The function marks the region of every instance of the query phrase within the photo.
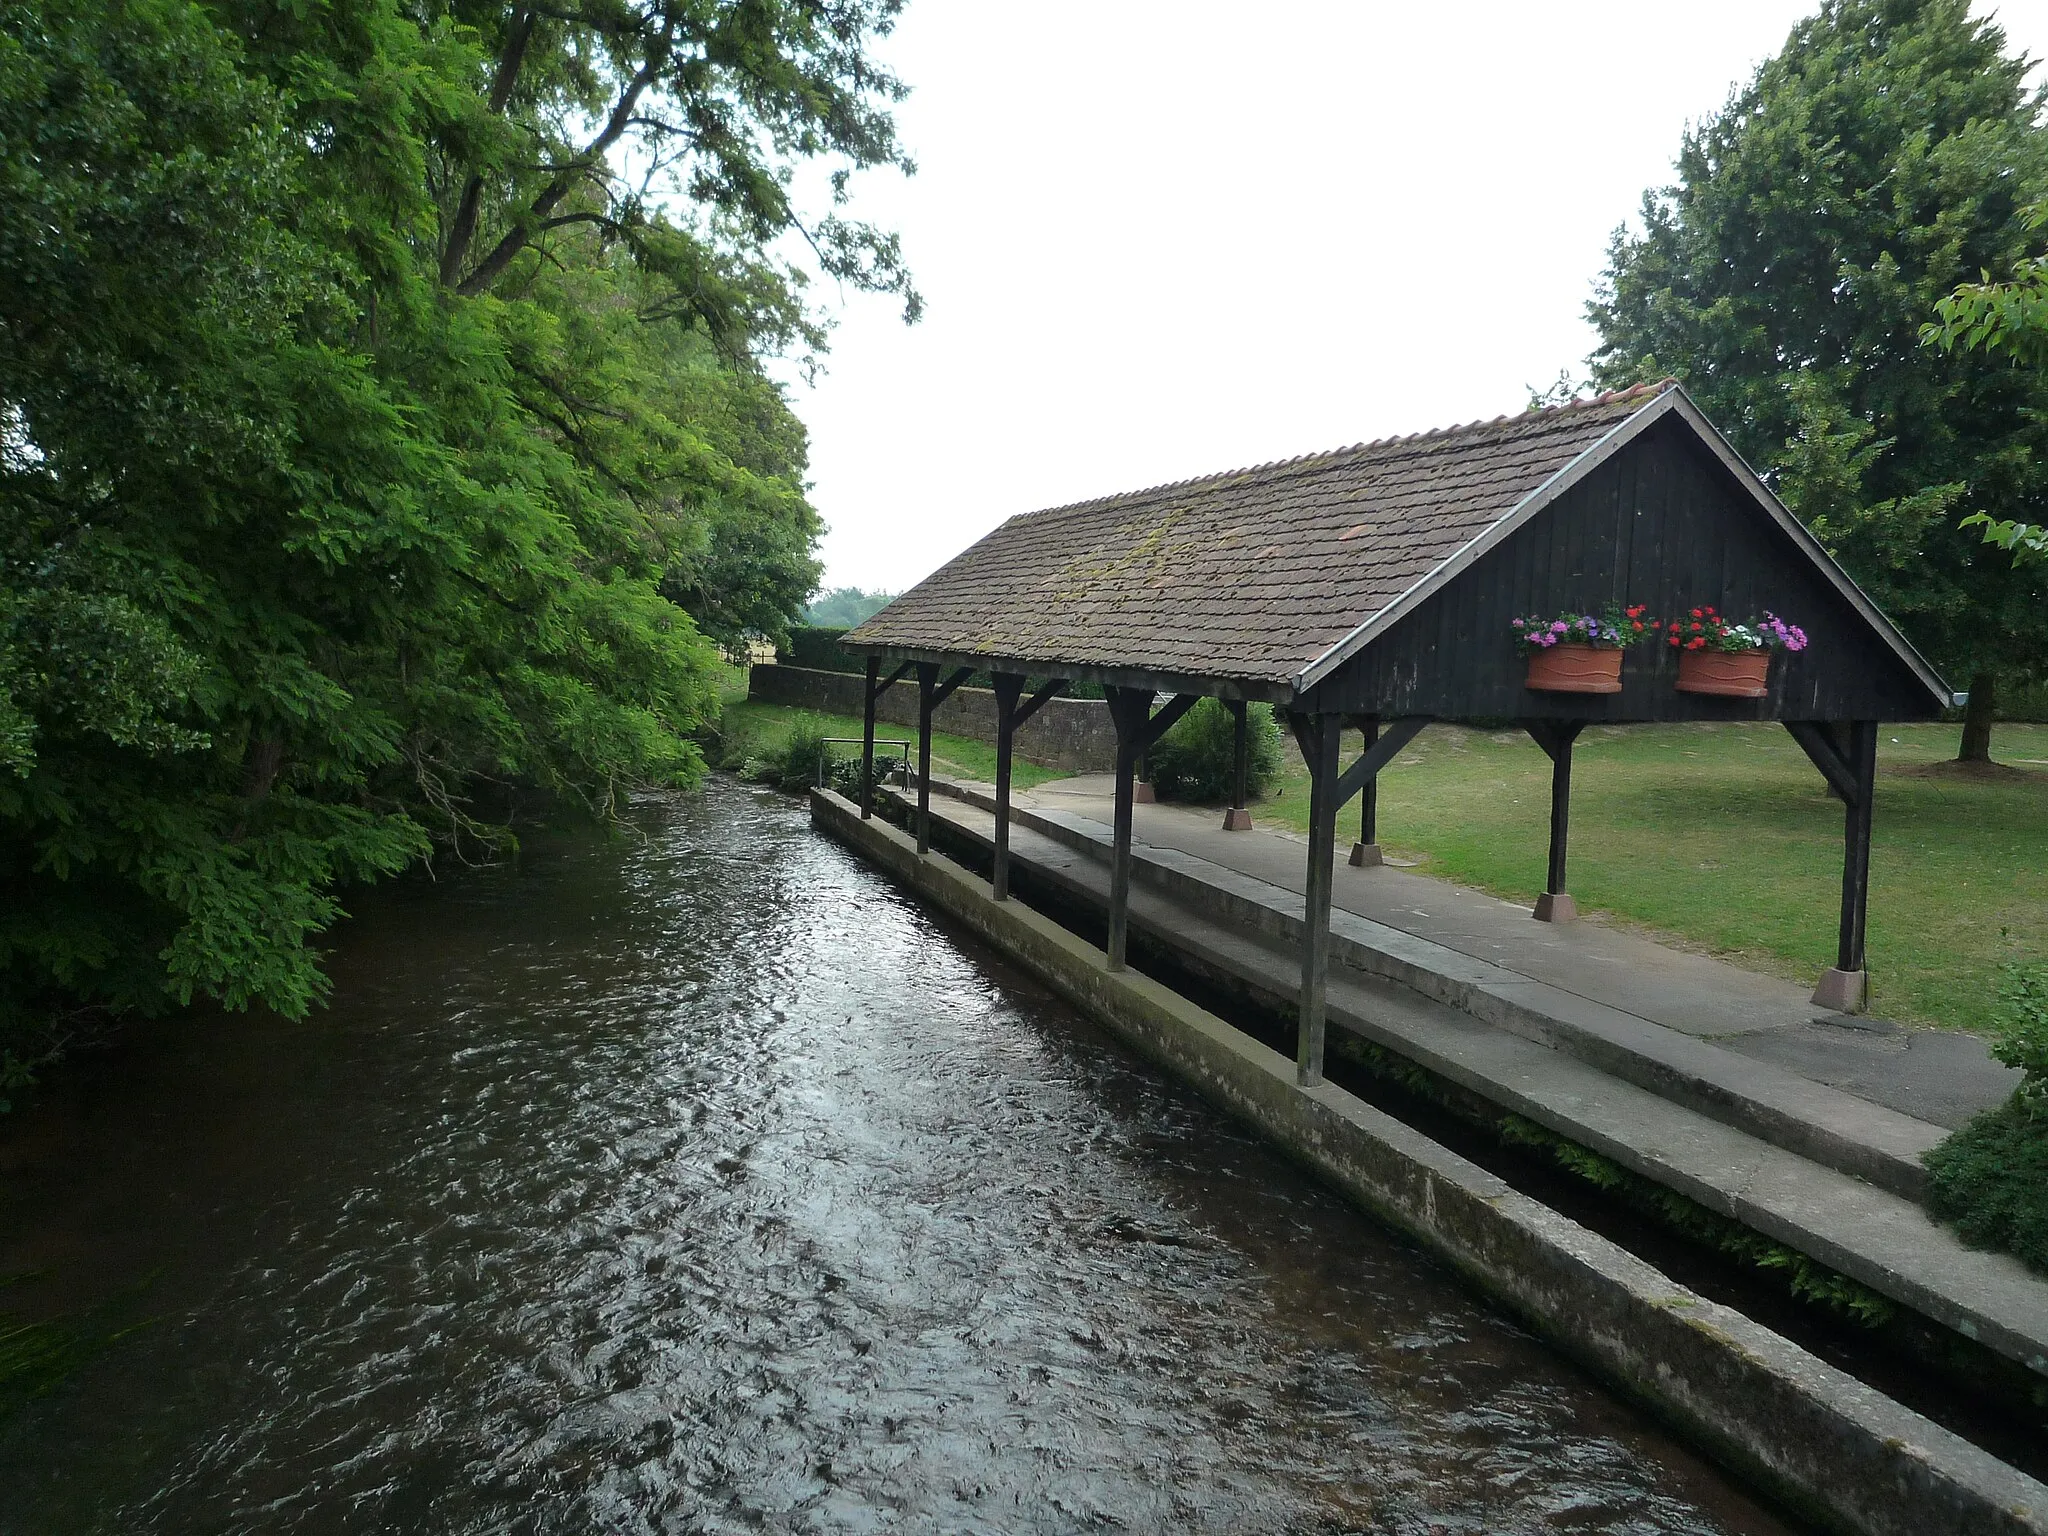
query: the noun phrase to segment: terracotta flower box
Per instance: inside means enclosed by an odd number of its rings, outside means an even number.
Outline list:
[[[1617,647],[1562,642],[1529,652],[1526,687],[1538,691],[1589,694],[1608,694],[1621,692],[1620,677],[1623,651]]]
[[[1767,695],[1771,653],[1768,648],[1737,651],[1681,650],[1676,688],[1683,692],[1733,698],[1760,698]]]

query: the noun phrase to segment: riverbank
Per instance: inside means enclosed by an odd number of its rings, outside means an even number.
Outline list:
[[[831,737],[847,738],[852,744],[835,746],[834,755],[843,760],[858,758],[864,722],[856,717],[748,703],[743,696],[725,701],[722,727],[724,742],[721,756],[729,761],[750,751],[766,756],[797,727],[807,723]],[[952,771],[963,777],[986,781],[995,776],[995,747],[974,739],[933,732],[934,769]],[[1013,783],[1026,789],[1063,776],[1059,770],[1042,767],[1018,757],[1013,764]],[[909,741],[914,765],[916,730],[880,723],[877,727],[877,741],[889,743]],[[885,760],[895,761],[898,752],[883,753]]]
[[[1290,1061],[1187,997],[1136,971],[1110,972],[1092,943],[1021,902],[993,903],[985,882],[945,857],[919,858],[909,837],[881,821],[863,822],[843,800],[823,793],[812,796],[818,823],[1020,958],[1081,1005],[1384,1216],[1460,1266],[1568,1349],[1669,1416],[1747,1475],[1835,1526],[1865,1532],[2048,1530],[2048,1490],[1972,1444],[1743,1316],[1681,1286],[1637,1258],[1331,1084],[1297,1089]],[[1189,939],[1220,975],[1257,962],[1238,953],[1248,941],[1207,929]],[[1532,1100],[1527,1063],[1519,1070],[1525,1109],[1547,1120]],[[1394,1001],[1375,997],[1366,1013],[1381,1018]],[[1606,1097],[1631,1091],[1611,1082]]]
[[[1569,884],[1581,907],[1641,928],[1662,942],[1711,954],[1766,974],[1811,983],[1834,959],[1840,894],[1841,809],[1788,733],[1774,725],[1591,727],[1575,750]],[[1990,1022],[2005,965],[2048,959],[2048,725],[2000,724],[1996,738],[2002,769],[1984,776],[1945,768],[1955,749],[1954,726],[1887,726],[1881,735],[1869,923],[1872,1012],[1903,1022],[1980,1030]],[[1510,900],[1531,901],[1541,889],[1547,851],[1549,761],[1526,735],[1441,725],[1426,729],[1381,776],[1379,833],[1383,848],[1422,872]],[[1305,832],[1308,808],[1305,768],[1290,747],[1276,792],[1253,807],[1259,823]],[[960,777],[986,782],[994,776],[992,746],[935,738],[935,754],[958,762]],[[797,712],[740,705],[749,728],[768,738],[788,729]],[[1053,776],[1019,760],[1017,785],[1029,789]],[[833,734],[859,735],[859,721],[835,721]]]

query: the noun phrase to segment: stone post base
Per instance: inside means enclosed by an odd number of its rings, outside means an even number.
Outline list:
[[[1859,1013],[1867,1003],[1867,971],[1844,971],[1831,967],[1822,975],[1811,1000],[1816,1005],[1843,1013]]]
[[[1380,866],[1384,862],[1378,843],[1369,844],[1358,842],[1353,845],[1349,857],[1350,866],[1363,868]]]
[[[1137,804],[1151,804],[1156,802],[1156,796],[1152,786],[1147,782],[1141,780],[1134,783],[1133,802]]]
[[[1227,832],[1253,830],[1252,815],[1246,807],[1231,807],[1226,809],[1221,829]]]
[[[1567,893],[1545,893],[1538,897],[1532,914],[1535,919],[1548,922],[1570,922],[1577,920],[1578,914],[1574,898]]]

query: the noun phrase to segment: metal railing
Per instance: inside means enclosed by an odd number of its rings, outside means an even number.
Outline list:
[[[885,748],[894,751],[900,748],[900,761],[897,768],[899,784],[908,784],[910,770],[909,765],[912,742],[908,740],[885,740],[878,737],[874,743],[877,757],[882,757]],[[813,787],[826,787],[826,769],[830,746],[836,744],[864,745],[864,738],[821,738]]]

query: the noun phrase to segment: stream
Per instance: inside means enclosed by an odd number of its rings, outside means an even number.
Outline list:
[[[1145,1531],[1782,1533],[1790,1528],[1633,1407],[1616,1400],[1429,1259],[811,830],[796,801],[717,779],[701,793],[640,801],[627,836],[535,839],[516,866],[354,893],[355,917],[332,936],[333,1004],[305,1021],[203,1012],[141,1028],[66,1069],[31,1110],[0,1120],[0,1305],[15,1322],[60,1322],[100,1341],[56,1388],[0,1417],[0,1533]]]

